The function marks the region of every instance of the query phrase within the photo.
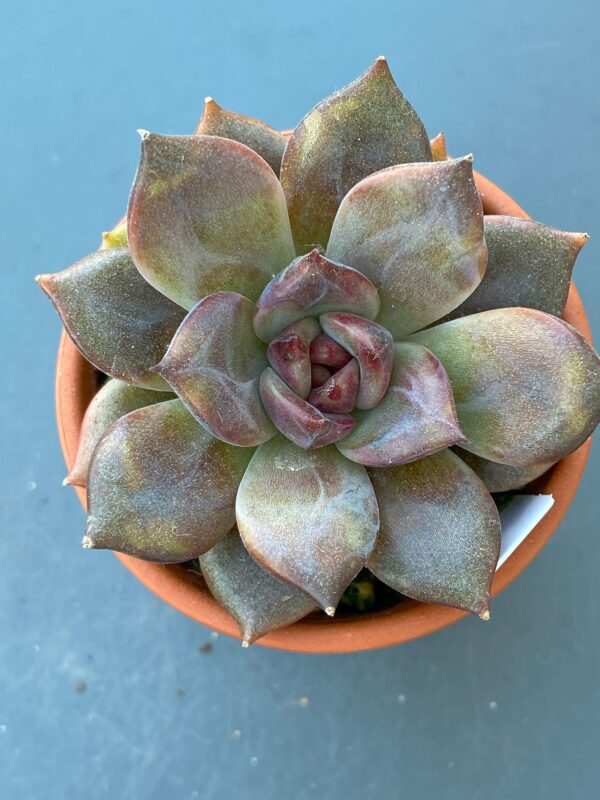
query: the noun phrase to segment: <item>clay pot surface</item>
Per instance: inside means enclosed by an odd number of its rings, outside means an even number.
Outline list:
[[[455,622],[467,614],[460,610],[408,600],[404,600],[396,606],[378,612],[329,618],[322,614],[315,614],[286,628],[267,634],[256,643],[267,647],[298,652],[337,653],[367,650],[399,644],[431,633]],[[493,582],[493,596],[497,595],[527,567],[554,533],[573,499],[583,472],[591,444],[590,440],[531,485],[530,493],[551,494],[554,498],[554,506],[498,571]],[[239,631],[233,618],[218,604],[198,576],[178,565],[167,566],[146,562],[117,553],[122,564],[151,591],[189,617],[217,631],[239,638]],[[82,421],[88,405],[98,388],[97,374],[63,331],[59,346],[55,385],[57,421],[61,445],[68,469],[72,467],[78,446]],[[476,182],[482,197],[485,213],[529,217],[508,195],[484,177],[476,173]],[[591,334],[584,308],[576,287],[572,283],[563,317],[590,340]],[[75,488],[84,508],[87,495],[84,489]]]

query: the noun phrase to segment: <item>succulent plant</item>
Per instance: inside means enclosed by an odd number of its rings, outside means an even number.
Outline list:
[[[178,563],[198,557],[209,589],[238,622],[245,644],[320,607],[332,615],[346,588],[364,567],[394,590],[417,600],[454,606],[488,618],[491,583],[500,550],[501,522],[490,492],[520,488],[585,442],[600,419],[600,361],[581,334],[561,319],[576,256],[588,237],[505,216],[484,216],[470,157],[448,158],[441,135],[430,142],[422,122],[394,82],[385,59],[379,58],[361,77],[313,108],[288,138],[258,120],[225,111],[209,98],[194,135],[164,136],[141,132],[141,159],[130,196],[127,219],[103,237],[102,248],[65,270],[38,278],[82,355],[110,378],[87,409],[77,461],[66,482],[88,487],[89,517],[84,547],[109,548],[155,562]],[[367,606],[372,589],[354,587]]]

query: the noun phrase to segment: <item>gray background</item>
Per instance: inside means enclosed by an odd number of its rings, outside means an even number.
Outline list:
[[[96,247],[100,232],[121,216],[137,161],[139,126],[164,133],[191,131],[207,94],[233,109],[259,116],[282,128],[292,125],[318,100],[358,75],[381,51],[387,55],[397,79],[433,134],[443,128],[454,155],[474,151],[477,168],[515,196],[535,218],[595,236],[578,261],[576,280],[600,335],[598,152],[600,123],[598,12],[597,2],[369,2],[167,2],[20,2],[3,0],[1,29],[2,333],[2,418],[0,580],[0,800],[180,800],[346,798],[590,798],[598,796],[599,653],[598,586],[600,449],[595,449],[580,491],[559,532],[530,569],[494,603],[491,623],[467,620],[430,638],[385,651],[327,658],[280,653],[218,637],[157,601],[107,553],[86,553],[79,545],[85,518],[73,492],[59,486],[65,472],[55,430],[52,388],[59,321],[32,281],[35,273],[60,269]]]

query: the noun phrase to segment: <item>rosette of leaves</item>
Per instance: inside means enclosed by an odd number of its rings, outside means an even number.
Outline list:
[[[585,442],[600,419],[600,359],[583,337],[562,319],[574,262],[587,237],[517,218],[483,215],[470,157],[447,159],[441,137],[430,142],[422,122],[396,85],[382,57],[357,80],[317,105],[287,138],[260,121],[223,110],[210,98],[194,135],[164,136],[141,132],[141,155],[125,222],[105,236],[102,248],[64,271],[39,277],[77,347],[92,364],[110,377],[88,408],[76,463],[67,481],[87,487],[89,511],[85,547],[112,549],[155,562],[176,563],[198,557],[209,589],[237,620],[245,643],[322,607],[331,616],[346,588],[365,566],[383,583],[416,600],[454,606],[488,618],[491,583],[499,554],[501,525],[491,493],[522,487]]]

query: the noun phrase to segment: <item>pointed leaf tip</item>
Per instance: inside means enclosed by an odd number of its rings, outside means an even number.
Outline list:
[[[201,570],[210,590],[217,600],[236,620],[246,647],[270,631],[289,625],[315,610],[318,606],[313,599],[303,592],[290,586],[263,569],[249,554],[240,538],[237,528],[233,528],[221,541],[199,559]]]
[[[202,134],[222,137],[234,140],[248,146],[263,158],[278,176],[281,162],[286,143],[285,137],[278,131],[260,120],[224,109],[211,97],[206,97],[202,116],[195,132],[196,136]]]
[[[431,140],[430,145],[431,143],[432,157],[433,161],[444,161],[448,159],[445,136],[442,131]]]
[[[347,586],[363,567],[373,547],[378,528],[379,514],[373,490],[365,468],[347,460],[332,447],[311,451],[302,450],[281,436],[258,448],[244,476],[237,495],[236,512],[238,527],[244,543],[255,560],[278,577],[310,595],[324,609],[334,609]]]
[[[586,234],[565,232],[533,221],[502,215],[484,216],[484,231],[488,254],[487,268],[481,283],[465,301],[448,315],[446,319],[453,319],[496,308],[525,307],[537,309],[557,316],[561,315],[566,303],[572,273],[578,254],[589,238]]]
[[[370,470],[369,474],[378,499],[381,515],[381,529],[367,567],[381,580],[397,591],[419,601],[457,607],[478,615],[487,613],[492,581],[500,550],[501,527],[498,512],[491,496],[479,479],[456,455],[447,449],[406,465]]]
[[[150,286],[138,272],[126,247],[120,247],[95,252],[62,272],[40,276],[39,284],[55,306],[70,337],[86,359],[104,373],[124,381],[151,389],[161,390],[168,387],[160,376],[152,373],[150,368],[160,361],[184,315],[184,311]]]
[[[286,148],[281,166],[281,181],[287,198],[297,251],[302,254],[317,244],[326,247],[337,207],[350,188],[367,175],[394,164],[429,160],[432,154],[424,125],[395,83],[385,59],[379,57],[364,73],[351,83],[316,105],[293,131]]]

